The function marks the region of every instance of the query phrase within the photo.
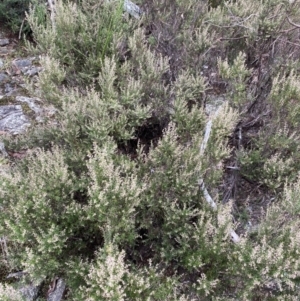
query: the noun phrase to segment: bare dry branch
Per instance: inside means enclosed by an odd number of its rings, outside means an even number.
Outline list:
[[[209,139],[212,127],[212,121],[213,117],[217,115],[219,112],[222,106],[220,106],[210,117],[206,125],[205,130],[204,137],[202,142],[200,146],[200,154],[203,155],[207,145],[208,139]],[[200,188],[202,191],[205,199],[207,203],[211,206],[213,210],[217,210],[217,205],[214,201],[212,197],[210,195],[205,186],[203,179],[199,179],[199,184]],[[240,237],[238,235],[235,231],[231,229],[230,234],[231,238],[234,243],[238,243],[240,241]]]
[[[300,25],[295,23],[292,21],[291,20],[287,15],[287,19],[290,24],[298,28],[300,28]]]

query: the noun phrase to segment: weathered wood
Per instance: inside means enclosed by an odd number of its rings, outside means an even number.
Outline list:
[[[217,115],[219,112],[222,106],[220,106],[216,111],[211,114],[205,128],[204,137],[200,146],[200,154],[203,155],[207,146],[207,143],[209,139],[212,127],[213,121],[213,117]],[[217,205],[212,198],[207,190],[205,185],[203,179],[199,179],[199,184],[200,188],[202,191],[205,199],[207,203],[211,206],[213,210],[217,210]],[[239,243],[240,239],[238,235],[234,230],[230,229],[230,236],[233,242],[235,243]]]
[[[55,10],[56,0],[48,0],[48,4],[50,12],[50,19],[53,27],[55,27]]]

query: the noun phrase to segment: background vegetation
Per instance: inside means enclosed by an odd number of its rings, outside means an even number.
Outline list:
[[[34,43],[28,43],[29,50],[40,55],[43,71],[39,76],[37,87],[28,87],[34,94],[59,108],[54,120],[47,120],[44,125],[33,128],[25,135],[5,140],[7,148],[15,151],[26,148],[28,154],[23,160],[10,160],[10,171],[0,174],[0,235],[7,238],[8,253],[3,255],[3,262],[10,271],[25,270],[33,280],[43,279],[47,285],[55,276],[63,277],[68,285],[67,300],[299,300],[299,254],[299,203],[299,118],[300,114],[299,43],[300,4],[296,1],[269,0],[205,1],[194,0],[172,1],[147,0],[138,2],[144,12],[139,21],[122,12],[122,3],[118,1],[57,1],[54,23],[44,3],[33,2],[27,17],[32,31]],[[0,288],[9,300],[18,300],[12,284],[3,284]],[[212,125],[206,148],[202,148],[206,129]],[[235,243],[230,238],[234,229],[241,238]],[[207,202],[207,192],[216,204],[216,211]]]
[[[0,3],[0,22],[1,26],[5,25],[9,26],[14,33],[19,32],[21,25],[25,20],[25,11],[29,9],[30,0],[2,0]],[[29,28],[29,26],[26,22],[24,27],[23,25],[23,33],[28,32]]]

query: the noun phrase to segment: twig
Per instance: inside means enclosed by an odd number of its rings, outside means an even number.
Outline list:
[[[59,278],[58,277],[54,277],[54,278],[50,285],[49,284],[49,288],[47,292],[47,296],[48,296],[55,291],[56,287],[57,287],[57,283]]]
[[[209,139],[212,127],[212,122],[213,116],[216,116],[219,112],[221,108],[221,105],[212,116],[210,116],[209,120],[206,125],[205,130],[204,137],[202,142],[200,146],[200,154],[203,155],[207,145],[208,139]],[[205,199],[207,203],[211,206],[213,210],[217,210],[217,205],[212,198],[206,188],[203,179],[199,179],[199,184],[200,188],[202,191]],[[234,243],[238,243],[240,241],[240,237],[236,233],[235,231],[231,229],[230,234],[231,238]]]
[[[300,28],[300,25],[295,23],[292,21],[291,20],[287,15],[287,19],[290,24],[298,28]]]
[[[241,169],[237,166],[226,166],[227,169],[235,170],[239,170]]]
[[[53,28],[55,28],[55,10],[56,0],[48,0],[48,4],[51,12],[50,15],[50,17]]]
[[[18,271],[20,272],[11,273],[6,276],[7,280],[8,279],[12,278],[19,279],[25,275],[29,273],[26,271]]]
[[[2,253],[5,259],[9,258],[8,257],[8,250],[7,246],[6,239],[7,238],[4,237],[0,238],[0,242],[2,251]]]
[[[24,23],[26,19],[26,17],[25,17],[22,22],[20,28],[19,32],[19,36],[18,37],[20,41],[21,38],[21,34],[23,29]]]
[[[237,40],[246,38],[250,37],[248,35],[244,35],[244,36],[229,38],[224,38],[224,37],[217,39],[220,41],[235,40]]]
[[[210,134],[212,126],[212,120],[210,119],[206,125],[204,137],[200,147],[200,154],[203,155],[206,148],[207,144]]]
[[[203,181],[202,182],[200,185],[200,187],[203,192],[204,197],[207,202],[212,208],[214,210],[218,209],[217,208],[217,205],[212,198],[208,192]]]
[[[240,237],[236,234],[237,233],[233,230],[230,231],[231,238],[234,243],[239,243],[240,241]]]
[[[279,40],[286,43],[299,47],[300,47],[300,44],[291,42],[291,41],[281,39],[277,39]]]

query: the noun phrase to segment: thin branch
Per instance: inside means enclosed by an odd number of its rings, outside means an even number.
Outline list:
[[[280,38],[281,39],[277,39],[279,40],[286,43],[296,46],[300,47],[300,44],[291,42],[292,41],[284,40]]]
[[[227,169],[236,170],[240,170],[240,167],[236,166],[226,166]]]
[[[203,155],[206,148],[207,144],[210,134],[212,126],[212,120],[210,119],[206,125],[204,137],[200,147],[200,154]]]
[[[246,35],[243,36],[231,38],[219,38],[219,41],[232,40],[238,40],[250,37]]]
[[[213,117],[217,115],[221,109],[221,105],[212,116],[210,116],[209,120],[206,125],[205,130],[204,137],[202,142],[200,146],[200,154],[203,155],[205,150],[207,146],[208,139],[209,139],[212,127],[212,121]],[[211,207],[213,210],[217,210],[217,205],[214,201],[212,197],[210,195],[205,186],[203,179],[199,179],[199,185],[201,190],[202,190],[204,197],[206,201]],[[230,234],[231,238],[234,243],[239,243],[240,239],[238,235],[235,231],[231,229]]]
[[[7,246],[6,239],[7,238],[3,237],[1,239],[0,237],[0,242],[2,253],[4,258],[7,259],[8,257],[8,250]]]
[[[234,243],[239,243],[240,241],[240,237],[236,234],[237,233],[233,230],[230,231],[231,238]]]
[[[23,29],[24,23],[26,19],[25,17],[22,21],[19,32],[19,36],[18,37],[20,41],[21,38],[22,31]]]
[[[53,28],[55,28],[55,12],[56,0],[48,0],[48,3],[50,11],[50,17]]]
[[[292,21],[291,20],[287,15],[287,19],[290,24],[298,28],[300,28],[300,25],[297,24]]]
[[[206,188],[204,183],[202,181],[202,184],[200,186],[201,190],[203,191],[204,197],[207,202],[212,208],[214,210],[215,210],[217,209],[217,205],[212,198],[208,192]]]

